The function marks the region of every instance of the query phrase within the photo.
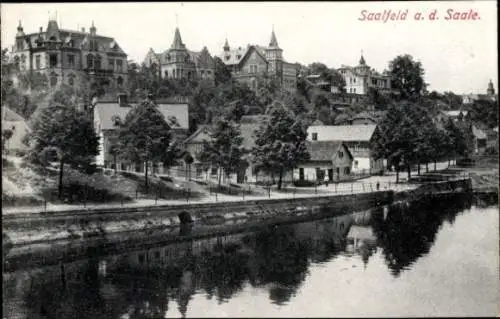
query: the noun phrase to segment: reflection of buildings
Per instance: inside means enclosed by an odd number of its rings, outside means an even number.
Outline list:
[[[362,258],[365,268],[369,258],[376,250],[376,237],[370,224],[372,219],[372,211],[368,210],[369,211],[360,212],[352,214],[354,222],[350,229],[347,235],[347,243],[346,250],[348,253],[352,253],[359,254]]]

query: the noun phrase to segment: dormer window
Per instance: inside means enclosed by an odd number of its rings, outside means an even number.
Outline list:
[[[241,57],[241,55],[239,53],[237,56],[237,59],[240,59]]]
[[[227,56],[226,54],[225,59],[227,62],[230,58],[230,56],[228,55]]]

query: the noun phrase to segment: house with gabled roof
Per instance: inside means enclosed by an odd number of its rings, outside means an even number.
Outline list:
[[[93,115],[94,127],[100,139],[99,154],[96,159],[96,164],[106,168],[114,168],[113,156],[110,153],[110,148],[117,139],[119,126],[124,122],[127,115],[141,101],[127,101],[127,94],[119,94],[115,100],[98,100],[95,102]],[[172,140],[183,141],[187,136],[189,129],[189,116],[187,103],[174,103],[157,100],[155,102],[158,108],[171,128],[172,134]],[[142,163],[131,163],[121,162],[117,164],[119,170],[133,170],[141,172],[145,169]],[[153,172],[162,173],[161,162],[158,167],[152,170]]]
[[[353,162],[352,173],[365,173],[374,174],[382,171],[384,167],[384,161],[381,159],[376,160],[371,149],[371,143],[375,135],[377,128],[377,124],[369,124],[365,125],[327,125],[309,126],[307,130],[308,135],[306,140],[313,141],[335,141],[342,142],[346,145],[353,156]]]
[[[205,80],[213,84],[215,77],[215,62],[214,58],[209,52],[207,47],[203,47],[201,51],[194,51],[188,50],[182,39],[178,26],[174,33],[174,38],[170,48],[160,53],[156,53],[151,47],[143,62],[148,68],[155,64],[158,69],[160,78],[187,79],[192,79]]]
[[[352,164],[354,159],[347,146],[341,141],[307,141],[306,145],[310,158],[307,162],[300,164],[294,174],[294,179],[297,180],[320,181],[321,182],[326,181],[333,182],[348,179],[351,177]]]
[[[230,48],[227,38],[223,47],[223,51],[219,56],[222,61],[230,70],[234,78],[240,82],[247,84],[252,90],[257,91],[257,77],[264,75],[268,75],[277,78],[280,85],[285,91],[295,92],[297,81],[297,65],[287,62],[283,57],[283,51],[279,46],[274,30],[272,30],[270,42],[268,46],[254,45],[249,44],[245,47]]]
[[[55,19],[49,19],[46,30],[40,27],[39,32],[25,34],[24,29],[19,21],[14,45],[11,56],[12,61],[20,71],[33,73],[45,77],[52,88],[65,84],[71,86],[81,85],[81,81],[94,80],[106,80],[109,90],[118,90],[126,88],[128,75],[127,62],[127,55],[114,38],[98,34],[93,22],[88,31],[83,28],[79,30],[61,29]]]

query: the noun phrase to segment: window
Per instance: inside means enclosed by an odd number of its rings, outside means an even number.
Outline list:
[[[353,82],[356,83],[356,78],[355,79],[354,77]]]
[[[71,86],[75,85],[74,84],[74,76],[72,75],[70,75],[68,79],[68,84]]]
[[[228,55],[226,55],[225,58],[226,61],[230,59],[230,56]]]
[[[250,65],[249,70],[250,68],[250,72],[248,73],[257,73],[258,68],[257,67],[259,66],[255,65]]]
[[[94,67],[94,58],[92,54],[88,54],[87,57],[87,68],[91,69],[92,68]]]
[[[353,93],[356,93],[356,88],[353,88]]]
[[[343,154],[344,156],[343,151],[339,151],[338,154],[339,158],[343,158]]]
[[[168,71],[166,70],[165,69],[164,74],[165,78],[169,77],[168,76]]]
[[[124,61],[120,60],[116,60],[117,67],[117,71],[120,72],[124,71],[123,70],[123,67],[122,69],[123,65],[122,62]]]
[[[101,69],[101,57],[100,55],[96,55],[95,60],[95,68],[97,69]]]
[[[217,171],[218,171],[217,167],[212,167],[211,170],[211,175],[217,175]]]
[[[350,168],[349,167],[345,167],[344,169],[344,173],[345,175],[349,175],[350,173]]]
[[[118,77],[117,80],[117,85],[121,87],[123,84],[123,78],[122,77]]]
[[[354,162],[354,167],[357,168],[358,166],[358,162],[356,159]]]
[[[18,69],[19,69],[20,64],[20,60],[19,56],[15,56],[14,59],[15,68]]]
[[[113,70],[114,68],[115,60],[110,58],[109,60],[108,58],[108,69]]]
[[[49,64],[51,68],[57,67],[57,54],[50,54],[49,59]]]
[[[318,133],[312,133],[312,140],[315,141],[316,141],[318,137]]]
[[[52,87],[56,86],[58,81],[57,78],[57,74],[53,74],[55,73],[51,74],[50,79],[50,83],[51,87]]]
[[[35,58],[35,67],[36,69],[40,69],[41,68],[41,64],[40,55],[36,55]]]
[[[68,60],[68,65],[70,68],[74,68],[75,66],[75,56],[72,54],[67,56]]]
[[[160,259],[160,251],[155,251],[155,255],[154,253],[155,259]]]
[[[145,260],[144,256],[145,255],[141,253],[140,255],[139,253],[138,260],[140,264],[143,264],[144,262],[144,258]]]

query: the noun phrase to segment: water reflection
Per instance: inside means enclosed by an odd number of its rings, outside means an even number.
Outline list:
[[[266,291],[271,302],[280,306],[290,303],[308,277],[312,265],[325,264],[341,256],[348,257],[359,256],[366,267],[372,257],[380,250],[392,275],[396,278],[431,250],[434,240],[443,222],[453,223],[458,213],[471,206],[470,199],[460,197],[447,200],[437,199],[422,202],[398,204],[311,222],[266,227],[256,231],[180,242],[164,246],[112,256],[101,256],[95,251],[90,251],[87,259],[58,266],[42,267],[33,270],[21,271],[4,275],[4,317],[14,317],[13,314],[25,313],[27,318],[158,318],[175,313],[185,317],[194,295],[201,295],[220,304],[225,303],[249,287],[257,291]]]

